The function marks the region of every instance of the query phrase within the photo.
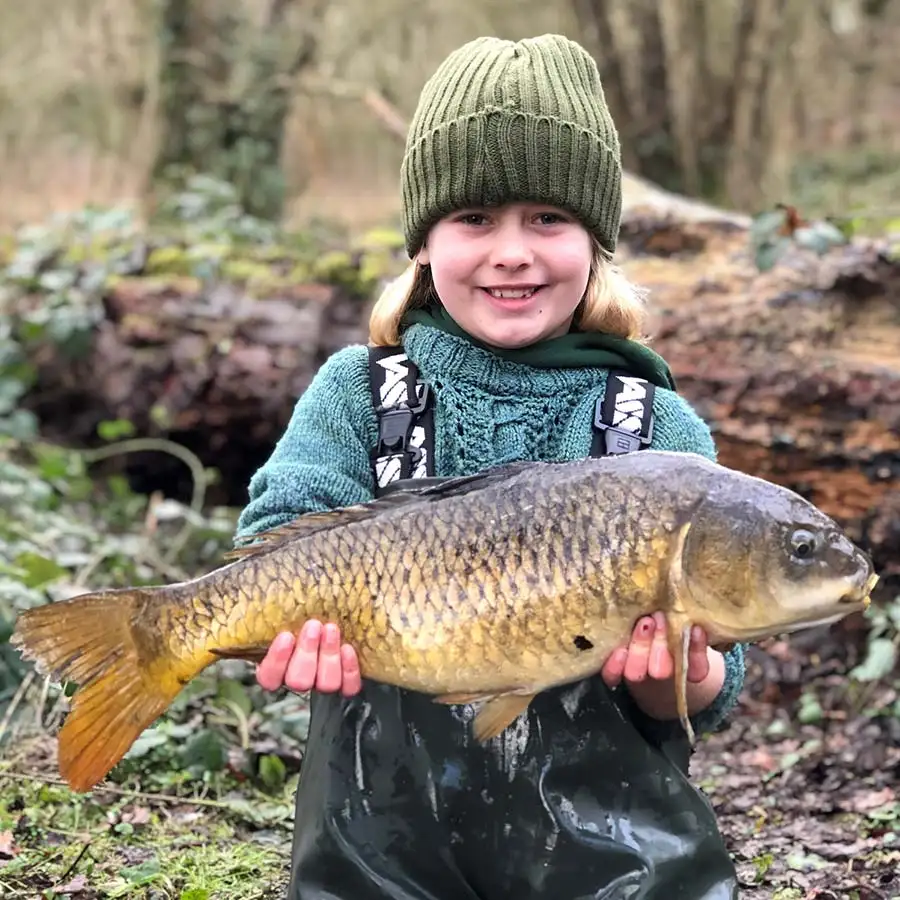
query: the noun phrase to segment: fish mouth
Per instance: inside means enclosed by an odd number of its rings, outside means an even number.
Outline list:
[[[854,585],[852,589],[841,596],[838,602],[843,606],[847,606],[858,605],[862,608],[867,608],[871,602],[871,595],[875,587],[880,580],[877,574],[870,572],[865,581],[862,585]]]

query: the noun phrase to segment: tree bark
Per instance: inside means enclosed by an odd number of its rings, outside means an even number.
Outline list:
[[[315,44],[312,28],[320,7],[305,11],[309,21],[294,29],[286,27],[285,17],[294,0],[273,0],[265,23],[257,29],[225,4],[203,0],[166,0],[161,19],[163,138],[154,168],[154,180],[165,189],[167,182],[200,172],[235,186],[242,207],[252,215],[276,221],[281,216],[285,195],[281,159],[286,120],[291,106],[293,79],[314,62]]]
[[[826,141],[830,152],[852,153],[866,133],[870,142],[882,140],[878,128],[870,124],[885,118],[873,113],[878,84],[886,81],[893,48],[893,19],[884,12],[889,4],[869,3],[857,19],[852,36],[837,33],[820,3],[790,0],[572,0],[568,2],[582,41],[595,56],[614,119],[620,124],[623,150],[628,168],[675,190],[721,199],[741,208],[758,209],[796,192],[789,178],[789,161],[801,173]],[[851,123],[851,133],[836,137],[826,132],[828,122]],[[814,110],[814,116],[802,115],[800,108]],[[785,146],[797,148],[786,154]]]

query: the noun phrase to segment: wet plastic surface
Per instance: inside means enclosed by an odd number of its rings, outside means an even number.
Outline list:
[[[735,873],[706,798],[686,779],[689,749],[680,734],[663,747],[648,741],[637,728],[641,718],[626,715],[598,677],[538,695],[527,712],[503,734],[482,746],[471,737],[471,706],[443,707],[424,695],[369,682],[352,701],[332,695],[314,695],[310,735],[299,786],[289,899],[298,900],[530,900],[734,900],[738,897]]]

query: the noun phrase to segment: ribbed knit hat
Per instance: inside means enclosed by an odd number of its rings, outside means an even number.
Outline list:
[[[621,217],[621,166],[619,138],[604,97],[596,62],[580,45],[560,35],[549,34],[516,42],[485,36],[463,45],[445,59],[424,86],[409,129],[401,173],[402,216],[407,250],[411,259],[419,251],[431,225],[454,209],[519,201],[545,203],[572,211],[610,254],[615,250]]]

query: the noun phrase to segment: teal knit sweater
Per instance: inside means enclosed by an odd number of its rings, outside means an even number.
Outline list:
[[[605,386],[606,370],[586,368],[558,369],[535,368],[501,359],[463,339],[419,323],[403,333],[405,351],[431,385],[435,395],[435,475],[443,476],[472,474],[498,464],[518,460],[566,460],[586,457],[590,450],[594,404]],[[241,539],[286,522],[300,514],[372,500],[375,488],[369,454],[377,439],[377,422],[370,398],[367,347],[356,345],[339,350],[322,367],[296,405],[291,420],[268,461],[254,474],[249,486],[250,501],[239,517],[236,538]],[[715,460],[715,448],[708,427],[678,394],[658,387],[654,407],[653,448],[695,452]],[[697,734],[713,729],[733,707],[744,682],[743,647],[737,646],[726,654],[726,682],[715,702],[693,719]]]

